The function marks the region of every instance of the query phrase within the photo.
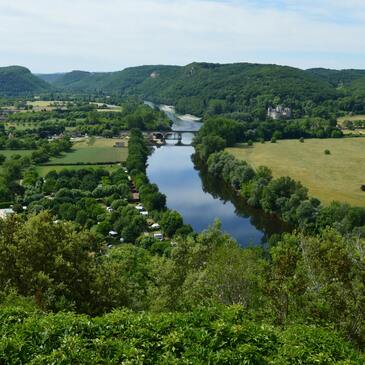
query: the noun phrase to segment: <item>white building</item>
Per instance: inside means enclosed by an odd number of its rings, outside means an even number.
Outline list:
[[[291,109],[287,107],[282,107],[284,106],[280,105],[275,108],[269,107],[267,112],[267,116],[272,119],[276,120],[281,119],[286,119],[291,118]]]

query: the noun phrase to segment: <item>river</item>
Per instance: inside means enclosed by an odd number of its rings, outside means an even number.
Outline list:
[[[265,215],[260,211],[250,208],[228,188],[208,175],[203,168],[198,168],[191,159],[195,149],[190,146],[175,146],[171,143],[154,150],[148,161],[147,174],[151,182],[156,183],[163,194],[167,195],[167,206],[181,213],[185,223],[191,224],[195,231],[200,232],[208,227],[217,219],[221,221],[222,229],[236,239],[241,246],[254,245],[265,243],[271,234],[283,232],[286,228],[274,217]],[[173,122],[172,130],[190,130],[195,131],[199,129],[201,125],[199,118],[189,115],[181,116],[176,113],[173,107],[165,106],[159,106]],[[184,134],[182,142],[187,141],[193,137],[189,134]],[[152,102],[147,104],[153,106]]]

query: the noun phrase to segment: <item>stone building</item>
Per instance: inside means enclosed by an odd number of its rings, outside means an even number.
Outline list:
[[[275,108],[269,107],[267,113],[268,118],[275,119],[273,120],[282,119],[287,119],[291,118],[291,109],[287,107],[282,107],[284,106],[280,105]]]

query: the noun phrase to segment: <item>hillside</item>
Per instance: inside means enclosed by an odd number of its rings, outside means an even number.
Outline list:
[[[317,103],[337,97],[336,92],[330,84],[315,77],[301,70],[289,67],[273,65],[264,65],[243,63],[222,65],[218,64],[194,63],[177,70],[172,78],[164,73],[155,79],[149,78],[135,88],[134,92],[142,97],[160,102],[165,102],[176,105],[178,110],[201,115],[206,111],[212,114],[216,114],[236,112],[250,113],[257,116],[264,117],[268,105],[281,103],[299,110],[303,102],[310,101]]]
[[[53,89],[48,83],[32,74],[29,69],[19,66],[0,67],[0,96],[16,96],[41,92]]]
[[[282,103],[292,107],[300,112],[303,102],[312,102],[316,104],[337,97],[337,92],[331,83],[316,75],[299,69],[284,66],[252,64],[246,63],[226,64],[193,63],[186,66],[145,66],[129,68],[122,71],[109,73],[90,73],[74,71],[56,80],[53,84],[62,90],[83,91],[98,91],[128,95],[136,95],[156,102],[176,105],[179,111],[201,115],[207,111],[213,114],[229,113],[233,112],[252,113],[258,116],[263,116],[268,105]]]
[[[356,80],[351,84],[350,89],[351,93],[352,93],[360,98],[364,98],[365,96],[365,76]]]
[[[153,72],[159,73],[177,69],[177,67],[171,66],[142,66],[138,67],[128,68],[122,71],[106,73],[94,73],[82,71],[73,71],[64,75],[56,80],[55,80],[54,85],[60,89],[76,91],[103,91],[111,93],[125,93],[129,91],[129,89],[143,82],[150,77]]]
[[[63,74],[61,77],[57,78],[53,81],[54,86],[61,88],[65,88],[83,80],[83,79],[87,78],[91,75],[93,75],[89,72],[76,70],[71,72]]]
[[[338,70],[319,68],[315,68],[306,70],[308,73],[330,83],[331,84],[336,87],[341,86],[349,86],[355,81],[364,77],[365,77],[365,70],[357,70],[353,69],[343,70]]]
[[[52,84],[53,83],[66,74],[64,73],[56,73],[52,74],[36,74],[34,75],[41,79],[47,82]]]

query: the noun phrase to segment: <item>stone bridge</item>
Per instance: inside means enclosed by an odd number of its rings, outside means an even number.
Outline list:
[[[191,134],[195,135],[199,131],[195,130],[180,130],[176,131],[152,131],[148,132],[148,138],[152,143],[161,144],[165,144],[166,140],[175,141],[176,141],[176,145],[191,145],[191,141],[190,143],[182,142],[184,133],[185,134]]]

